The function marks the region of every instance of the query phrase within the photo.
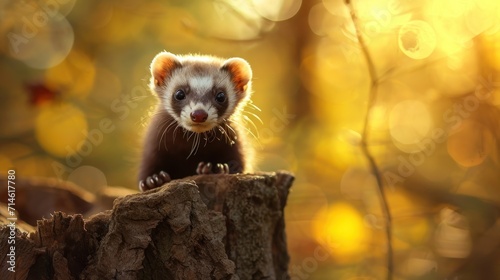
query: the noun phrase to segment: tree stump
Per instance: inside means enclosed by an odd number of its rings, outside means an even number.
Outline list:
[[[16,231],[16,273],[9,272],[6,263],[10,248],[6,242],[11,229],[3,225],[0,229],[0,251],[2,262],[0,272],[3,279],[290,279],[287,272],[289,260],[286,244],[284,217],[284,209],[293,178],[288,172],[230,175],[201,175],[173,181],[159,188],[145,192],[125,196],[115,200],[113,209],[99,213],[86,220],[79,214],[72,215],[56,212],[51,219],[38,221],[36,231],[29,234]]]

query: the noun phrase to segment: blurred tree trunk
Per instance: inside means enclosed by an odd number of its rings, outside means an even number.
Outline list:
[[[292,53],[293,57],[290,58],[290,61],[298,62],[297,66],[292,72],[289,81],[297,81],[296,91],[290,93],[294,95],[289,100],[292,104],[290,111],[298,115],[299,119],[304,116],[308,116],[312,115],[311,95],[306,88],[301,78],[300,66],[304,58],[304,51],[310,49],[312,42],[315,42],[315,37],[311,30],[309,22],[309,14],[312,7],[319,3],[316,1],[303,1],[300,9],[296,15],[290,20],[289,24],[293,26],[289,29],[295,31],[289,35],[293,37],[294,47]]]
[[[84,221],[81,215],[67,215],[57,211],[51,219],[38,221],[36,231],[28,236],[17,231],[16,252],[16,273],[9,272],[6,265],[7,243],[10,227],[0,227],[2,264],[0,273],[8,279],[290,279],[287,272],[289,260],[286,244],[283,213],[293,176],[287,173],[266,174],[255,175],[230,175],[196,176],[172,182],[160,188],[143,193],[134,194],[117,199],[112,210],[99,213]]]

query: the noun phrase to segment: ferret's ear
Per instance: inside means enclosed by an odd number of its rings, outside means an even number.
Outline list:
[[[174,69],[182,66],[178,58],[174,54],[167,52],[162,52],[156,55],[151,64],[151,73],[153,78],[153,82],[155,86],[161,86],[165,84],[165,79],[171,75]]]
[[[225,61],[221,69],[228,71],[230,73],[232,81],[238,91],[245,91],[248,85],[252,78],[252,72],[251,68],[249,64],[246,60],[239,58],[230,58]]]

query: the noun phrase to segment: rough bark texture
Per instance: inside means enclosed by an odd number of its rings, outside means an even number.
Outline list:
[[[3,258],[0,273],[8,279],[289,279],[287,272],[289,257],[287,252],[283,212],[293,179],[292,175],[283,172],[252,175],[219,175],[197,176],[174,181],[160,188],[143,193],[128,195],[117,199],[112,210],[99,213],[84,221],[81,215],[67,215],[57,211],[52,218],[38,221],[36,231],[29,235],[17,231],[16,248],[16,273],[9,272],[6,265],[7,239],[11,229],[2,226],[0,230],[0,253]]]

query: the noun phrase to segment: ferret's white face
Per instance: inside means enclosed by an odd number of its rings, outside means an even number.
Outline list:
[[[229,117],[234,113],[237,103],[237,93],[233,90],[233,85],[228,74],[219,71],[213,72],[192,73],[193,69],[189,66],[184,69],[179,69],[174,72],[166,87],[162,105],[179,124],[186,129],[194,132],[201,133],[212,129]]]
[[[172,54],[163,52],[156,56],[152,63],[151,70],[153,75],[152,82],[152,88],[157,92],[161,99],[163,108],[174,118],[177,123],[187,130],[199,133],[208,131],[222,124],[237,111],[239,107],[249,99],[251,72],[249,65],[243,59],[235,58],[224,61],[218,58],[201,56],[176,56]]]

